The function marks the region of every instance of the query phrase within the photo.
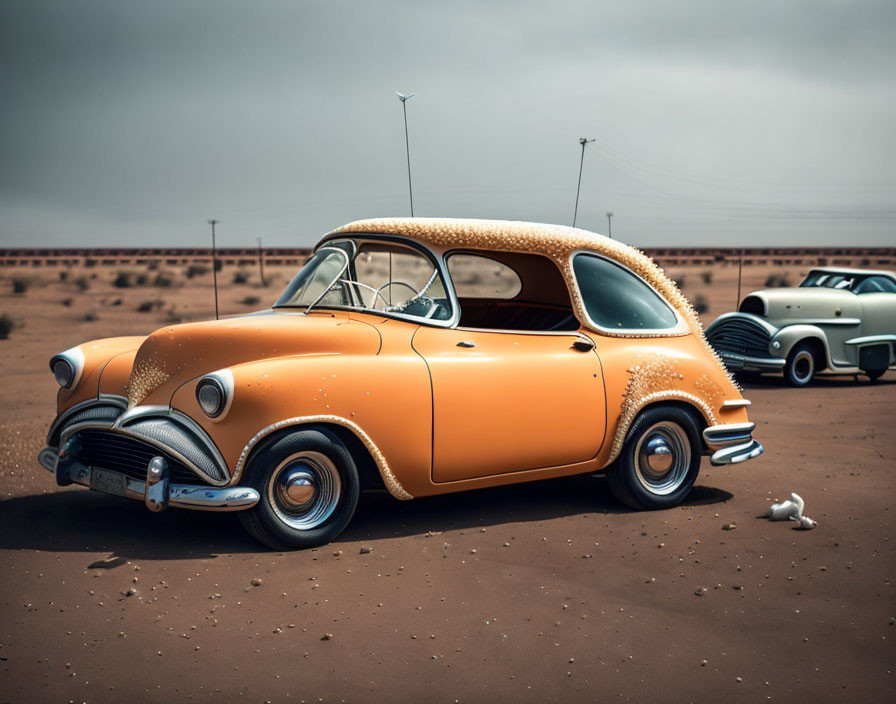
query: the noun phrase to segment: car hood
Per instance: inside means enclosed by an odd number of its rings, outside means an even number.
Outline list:
[[[750,307],[752,297],[762,302],[763,315],[770,323],[818,322],[843,318],[860,318],[861,306],[856,295],[850,291],[815,287],[791,287],[755,291],[745,298],[740,309],[754,312]]]
[[[289,356],[319,354],[377,354],[380,343],[379,333],[372,325],[353,319],[346,314],[317,313],[307,316],[293,312],[272,311],[268,313],[165,327],[148,336],[139,348],[125,389],[130,406],[145,404],[167,405],[175,390],[186,381],[210,372],[245,362]]]

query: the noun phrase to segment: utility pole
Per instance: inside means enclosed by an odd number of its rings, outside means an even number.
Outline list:
[[[574,215],[572,226],[575,227],[577,218],[577,212],[581,182],[585,147],[588,143],[596,141],[593,139],[588,139],[583,137],[578,140],[581,146],[581,153],[580,166],[576,196]]]
[[[216,252],[215,227],[220,221],[216,219],[210,219],[206,222],[211,225],[212,231],[212,244],[213,266],[214,295],[215,299],[215,312],[216,320],[219,320],[218,298],[217,283],[217,263]]]
[[[408,94],[404,94],[396,92],[403,106],[404,122],[406,141],[407,168],[408,172],[408,178],[410,202],[410,208],[411,216],[414,216],[410,160],[409,151],[409,144],[407,118],[406,105],[407,101],[416,95],[416,93]]]
[[[608,237],[612,239],[612,233],[611,220],[613,216],[613,212],[611,211],[606,212],[606,213],[608,224]]]
[[[738,269],[738,276],[737,299],[735,305],[735,311],[739,308],[741,297],[741,289],[742,271],[744,251],[745,250],[741,249],[739,254]]]
[[[258,253],[258,262],[259,266],[261,283],[262,287],[266,287],[266,284],[264,276],[263,264],[262,237],[257,237]]]

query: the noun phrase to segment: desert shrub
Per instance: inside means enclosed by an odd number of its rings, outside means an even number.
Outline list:
[[[87,322],[93,322],[99,319],[98,314],[94,311],[87,311],[83,317],[83,320]]]
[[[66,307],[71,307],[72,303],[73,303],[73,299],[69,297],[69,298],[62,299],[61,304]]]
[[[197,264],[191,264],[188,268],[186,272],[186,276],[189,280],[197,276],[201,276],[206,274],[209,272],[209,268],[205,266]]]
[[[68,280],[69,276],[69,271],[65,270],[61,270],[63,271],[59,271],[59,279],[61,282],[65,282]]]
[[[182,322],[182,318],[176,314],[174,306],[166,312],[165,322],[171,324],[176,324]]]
[[[30,280],[24,277],[16,277],[12,279],[13,294],[24,294],[30,286]]]
[[[792,285],[789,278],[786,274],[778,273],[772,273],[767,278],[765,282],[765,288],[785,287],[789,287]]]
[[[96,259],[88,258],[86,258],[84,262],[85,267],[89,267],[87,268],[94,267],[98,263]]]
[[[0,317],[0,339],[8,339],[9,335],[14,327],[14,322],[8,314],[4,313]]]
[[[245,284],[248,282],[250,275],[248,272],[242,271],[236,271],[233,277],[233,284]]]
[[[118,306],[122,305],[122,301],[123,302],[121,298],[117,298],[112,301],[109,305],[114,306]]]
[[[685,275],[681,275],[673,278],[674,282],[679,289],[683,289],[686,285],[687,280]]]
[[[115,278],[112,283],[114,287],[121,288],[128,288],[132,286],[133,282],[132,275],[128,272],[124,272],[120,271]]]
[[[173,280],[169,277],[161,273],[156,275],[153,281],[153,286],[158,287],[166,288],[170,288],[173,284]]]
[[[222,270],[223,266],[223,261],[219,259],[217,259],[214,266],[215,270],[215,271],[219,272]]]
[[[259,304],[261,300],[258,296],[248,296],[240,301],[241,304],[246,305],[253,306]]]
[[[158,270],[159,266],[159,264],[158,260],[152,260],[148,263],[147,267],[149,271],[154,271]]]
[[[701,272],[701,277],[704,284],[711,284],[713,279],[713,272],[709,271]]]
[[[142,273],[137,275],[136,282],[138,286],[144,286],[148,284],[149,278],[146,273]]]
[[[709,304],[707,299],[703,294],[698,294],[694,300],[692,305],[697,313],[700,314],[706,313],[709,309]]]
[[[154,299],[152,300],[147,300],[140,303],[137,308],[137,312],[150,312],[157,308],[161,308],[164,302],[160,299]]]
[[[79,291],[83,292],[89,289],[90,285],[87,277],[82,275],[74,280],[74,284]]]

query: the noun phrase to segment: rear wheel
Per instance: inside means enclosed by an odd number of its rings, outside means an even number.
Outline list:
[[[816,373],[816,362],[813,344],[806,342],[800,342],[793,348],[787,358],[784,369],[784,377],[790,385],[797,387],[804,387],[810,383]]]
[[[631,426],[621,453],[607,473],[611,491],[618,500],[633,508],[644,510],[669,508],[678,505],[690,492],[699,471],[702,447],[696,421],[692,413],[680,407],[669,406],[648,409],[641,414]]]
[[[342,532],[354,514],[360,491],[360,485],[356,466],[349,452],[338,438],[327,430],[314,428],[303,430],[267,440],[254,454],[248,468],[248,483],[260,492],[260,500],[253,508],[238,514],[243,525],[260,543],[277,550],[316,547],[330,542]]]

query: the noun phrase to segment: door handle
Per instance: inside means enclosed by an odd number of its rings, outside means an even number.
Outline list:
[[[573,342],[571,346],[572,348],[582,352],[587,352],[593,350],[596,346],[594,342],[589,338],[584,337],[580,337]]]
[[[458,348],[459,347],[466,348],[473,348],[476,346],[475,342],[471,341],[461,341],[457,343]]]

